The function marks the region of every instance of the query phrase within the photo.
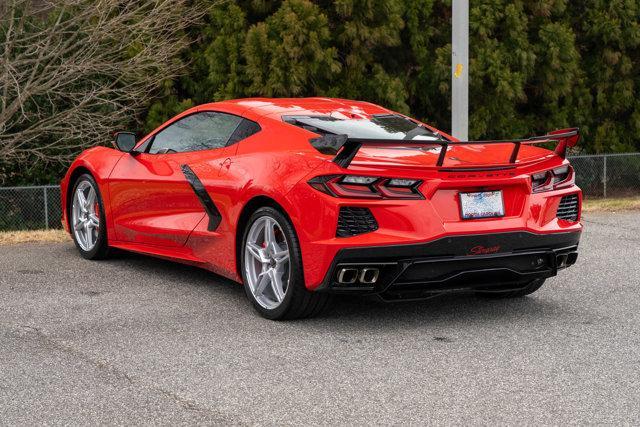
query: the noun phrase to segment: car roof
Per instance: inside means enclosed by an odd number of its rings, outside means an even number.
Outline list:
[[[250,112],[257,116],[270,117],[278,119],[287,115],[304,115],[340,113],[349,116],[369,116],[375,114],[388,114],[393,112],[380,106],[368,102],[334,98],[314,97],[309,98],[248,98],[223,101],[216,103],[206,104],[199,107],[204,108],[214,108],[223,106],[230,110],[234,110],[239,113],[245,113]]]

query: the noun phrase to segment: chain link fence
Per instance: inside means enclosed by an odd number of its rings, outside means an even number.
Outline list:
[[[576,172],[576,183],[582,189],[585,196],[593,198],[606,198],[636,196],[640,195],[640,153],[622,153],[620,154],[594,155],[574,156],[569,159]]]
[[[586,197],[595,198],[602,198],[640,196],[640,153],[625,153],[619,154],[574,156],[569,159],[576,170],[576,182],[582,189]],[[0,187],[0,231],[38,229],[61,228],[61,205],[60,188],[56,186],[31,186],[27,187]]]
[[[32,186],[27,187],[0,187],[0,231],[61,228],[61,199],[59,186]]]

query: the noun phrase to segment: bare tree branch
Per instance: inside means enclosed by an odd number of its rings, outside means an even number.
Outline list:
[[[108,143],[112,132],[133,121],[165,81],[175,77],[185,69],[177,58],[189,42],[184,33],[187,28],[200,20],[205,12],[198,1],[182,0],[10,0],[1,6],[0,29],[0,176],[3,163],[19,163],[34,158],[49,162],[66,162],[80,150],[95,145]]]

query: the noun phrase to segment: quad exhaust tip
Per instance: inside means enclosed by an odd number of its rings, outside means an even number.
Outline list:
[[[572,252],[570,253],[557,255],[556,260],[556,264],[558,268],[563,268],[568,267],[576,263],[578,255],[578,253],[576,252]]]
[[[339,270],[337,278],[338,279],[338,283],[343,284],[351,284],[355,283],[358,278],[358,273],[359,273],[358,269],[354,268],[343,268]]]
[[[567,255],[565,254],[563,255],[558,255],[556,259],[557,261],[557,267],[559,268],[563,268],[567,266]]]
[[[351,285],[357,282],[361,284],[372,285],[376,283],[379,277],[380,272],[378,268],[372,267],[357,268],[349,267],[338,269],[337,282],[342,285]]]
[[[374,284],[378,280],[379,274],[379,269],[377,268],[364,268],[360,270],[359,280],[361,283],[370,284]]]

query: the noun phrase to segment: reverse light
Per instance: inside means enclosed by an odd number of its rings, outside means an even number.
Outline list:
[[[533,192],[537,192],[546,191],[552,190],[552,186],[550,184],[550,180],[552,176],[549,170],[544,172],[538,173],[532,175],[532,188]]]
[[[374,177],[360,176],[347,175],[349,176],[344,176],[341,181],[342,183],[349,184],[353,184],[368,185],[374,183],[378,178]]]
[[[532,181],[532,191],[535,193],[549,191],[572,186],[575,182],[575,177],[573,168],[569,165],[564,165],[564,166],[533,174],[531,177]]]
[[[571,170],[569,165],[567,165],[560,168],[553,169],[553,181],[554,185],[564,182],[565,182],[571,173]]]
[[[419,183],[420,182],[416,180],[402,179],[392,179],[388,181],[388,186],[399,187],[411,187]]]
[[[345,198],[386,199],[424,199],[418,188],[422,180],[392,178],[369,176],[343,175],[324,175],[312,179],[307,183],[317,190],[334,197]]]

